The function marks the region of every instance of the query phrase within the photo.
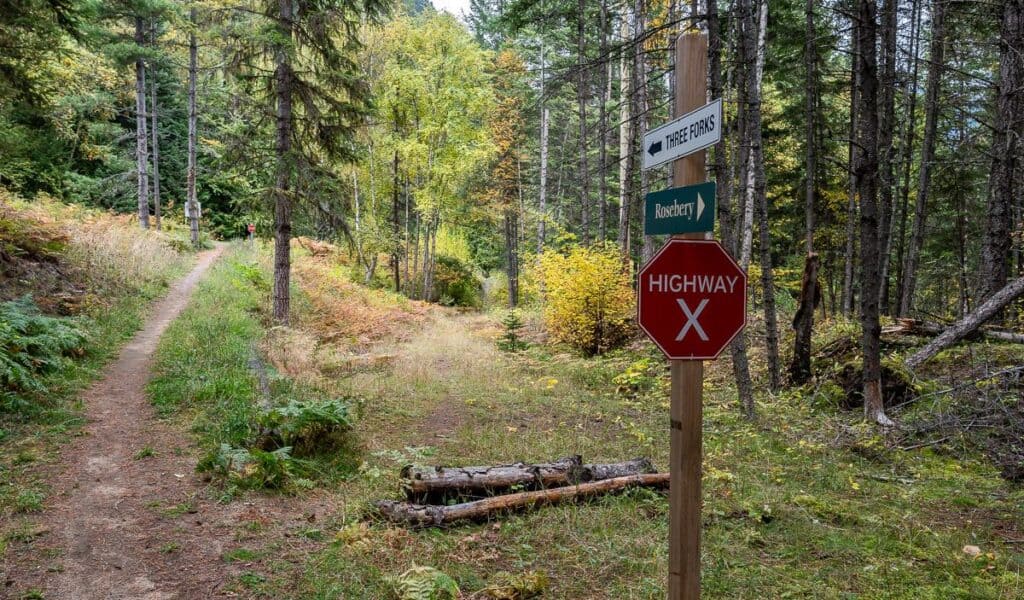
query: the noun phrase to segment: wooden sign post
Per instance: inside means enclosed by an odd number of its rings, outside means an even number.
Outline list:
[[[703,360],[671,360],[670,365],[671,374],[670,415],[670,511],[668,600],[698,600],[700,596],[700,569],[702,486],[702,420]],[[686,114],[704,105],[707,100],[707,36],[701,33],[685,33],[676,39],[674,118]],[[673,163],[673,185],[677,187],[704,182],[706,151],[702,150],[677,160]],[[706,233],[691,233],[677,236],[686,239],[706,239]]]

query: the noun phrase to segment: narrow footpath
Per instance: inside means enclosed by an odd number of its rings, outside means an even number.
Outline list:
[[[231,534],[218,528],[229,528],[227,510],[204,498],[202,483],[197,480],[186,434],[157,419],[145,393],[155,348],[164,330],[184,309],[198,281],[224,250],[224,245],[200,255],[193,270],[171,288],[167,296],[153,305],[146,324],[82,398],[87,422],[81,434],[63,448],[61,463],[55,469],[51,499],[39,520],[40,537],[9,566],[3,594],[19,597],[28,590],[40,590],[47,599],[149,599],[213,597],[225,579],[221,542]]]

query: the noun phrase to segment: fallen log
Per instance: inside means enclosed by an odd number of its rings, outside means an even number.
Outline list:
[[[882,328],[882,335],[908,335],[924,337],[932,337],[942,334],[949,326],[934,322],[908,318],[900,318],[892,325]],[[1024,343],[1024,334],[1004,330],[988,328],[980,328],[975,331],[965,335],[963,339],[973,339],[983,337],[999,341],[1018,343]]]
[[[413,527],[437,527],[465,520],[478,521],[498,513],[557,503],[569,500],[582,499],[639,486],[666,490],[669,485],[669,473],[632,475],[562,487],[497,496],[454,505],[426,505],[400,501],[380,500],[373,504],[380,516],[390,521]]]
[[[414,502],[433,502],[461,496],[488,495],[489,491],[505,490],[520,486],[524,489],[539,489],[563,485],[568,481],[580,481],[583,460],[578,455],[563,458],[551,463],[526,464],[521,462],[505,465],[454,467],[420,467],[408,465],[401,469],[402,485],[408,499]]]
[[[962,319],[949,327],[920,350],[906,359],[905,364],[911,370],[915,369],[929,359],[947,347],[959,341],[976,330],[986,321],[998,313],[1007,305],[1019,296],[1024,293],[1024,277],[1019,277],[1009,283],[980,306]]]
[[[656,469],[648,458],[640,458],[618,463],[581,464],[580,456],[570,456],[554,462],[533,464],[517,463],[506,465],[458,467],[424,467],[406,466],[401,470],[402,486],[409,501],[419,503],[445,503],[454,499],[482,498],[506,492],[513,489],[517,491],[530,491],[638,474],[654,473]]]

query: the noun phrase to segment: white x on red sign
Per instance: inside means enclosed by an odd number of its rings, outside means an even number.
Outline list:
[[[705,298],[700,301],[695,311],[691,311],[684,299],[678,297],[677,301],[682,310],[687,318],[686,322],[675,338],[676,341],[681,341],[692,327],[703,342],[710,340],[704,330],[699,323],[698,318],[709,302],[709,298]]]

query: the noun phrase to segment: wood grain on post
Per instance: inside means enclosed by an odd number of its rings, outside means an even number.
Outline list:
[[[668,600],[698,600],[700,596],[700,559],[702,486],[702,412],[703,362],[698,360],[671,360],[670,494],[669,573]],[[674,118],[703,106],[707,101],[707,54],[708,42],[706,34],[693,32],[680,35],[676,41],[676,70]],[[702,150],[675,161],[673,167],[673,185],[679,187],[705,181],[705,151]],[[673,236],[685,239],[706,239],[705,232]]]

